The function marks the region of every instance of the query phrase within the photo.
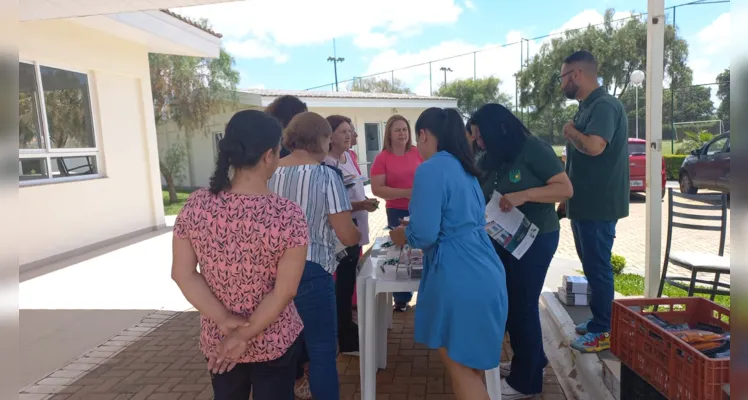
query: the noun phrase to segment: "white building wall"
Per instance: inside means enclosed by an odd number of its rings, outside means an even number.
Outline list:
[[[206,127],[201,131],[189,135],[189,139],[191,156],[185,162],[185,178],[176,184],[182,187],[207,187],[215,166],[215,147],[213,133],[223,132],[225,125],[234,113],[230,112],[214,116]],[[367,159],[364,125],[368,123],[377,123],[381,124],[380,135],[380,143],[383,143],[384,125],[393,114],[397,113],[409,120],[412,129],[419,115],[426,108],[403,108],[399,109],[374,107],[369,108],[361,107],[310,107],[310,111],[318,113],[325,117],[336,114],[343,115],[351,118],[359,136],[358,145],[354,147],[363,175],[367,174],[366,164],[374,161]],[[187,136],[173,122],[157,125],[159,150],[162,152],[178,140],[184,141]],[[413,134],[413,141],[415,144],[415,134]],[[160,182],[165,185],[162,177]]]
[[[100,151],[100,170],[105,177],[90,180],[23,186],[19,189],[20,223],[18,227],[19,243],[19,264],[22,265],[56,256],[91,245],[164,224],[162,198],[158,180],[158,157],[149,78],[148,53],[144,46],[102,34],[66,20],[46,20],[20,23],[19,57],[23,61],[37,62],[44,65],[88,74],[95,131]]]

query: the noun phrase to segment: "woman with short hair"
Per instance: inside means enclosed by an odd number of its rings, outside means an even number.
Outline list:
[[[335,288],[332,276],[336,269],[335,251],[337,239],[345,246],[355,246],[362,236],[353,222],[351,211],[352,207],[342,180],[331,168],[321,165],[329,150],[332,131],[329,123],[321,115],[311,112],[303,112],[293,117],[284,132],[284,143],[291,153],[281,160],[278,168],[269,181],[269,187],[273,192],[298,204],[305,214],[309,228],[309,242],[306,263],[297,294],[294,301],[305,327],[303,332],[309,363],[309,383],[312,396],[317,399],[339,399],[339,388],[336,359],[337,355],[337,326]]]
[[[361,253],[362,246],[369,244],[369,234],[368,213],[375,211],[378,206],[377,199],[367,199],[361,174],[350,149],[352,140],[352,128],[350,118],[340,115],[331,115],[326,118],[332,130],[330,150],[323,163],[338,169],[343,177],[352,206],[352,215],[355,223],[361,233],[361,239],[358,244],[344,248],[344,255],[338,256],[338,263],[335,282],[337,306],[338,330],[338,344],[340,353],[357,355],[359,350],[358,327],[353,321],[352,308],[353,294],[356,281],[357,266]]]
[[[285,95],[278,97],[266,107],[265,112],[274,117],[280,122],[281,126],[285,129],[292,119],[295,116],[303,112],[307,112],[308,110],[307,105],[296,96],[288,95]],[[281,159],[291,153],[285,146],[282,146],[280,155]]]

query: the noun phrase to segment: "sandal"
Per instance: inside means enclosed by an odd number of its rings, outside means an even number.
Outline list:
[[[305,375],[300,380],[296,382],[294,388],[294,392],[296,399],[303,400],[308,400],[312,399],[312,395],[310,389],[308,376],[305,372]]]

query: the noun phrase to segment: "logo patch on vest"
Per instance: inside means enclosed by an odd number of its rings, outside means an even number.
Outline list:
[[[515,169],[517,170],[512,170],[509,175],[509,178],[512,183],[516,183],[520,181],[521,179],[521,173],[519,169]]]

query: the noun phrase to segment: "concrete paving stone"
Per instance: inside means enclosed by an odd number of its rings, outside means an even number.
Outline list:
[[[212,393],[209,374],[205,368],[204,359],[198,350],[199,316],[198,312],[185,312],[125,348],[108,362],[87,371],[68,370],[83,373],[78,380],[48,377],[46,382],[60,386],[34,385],[22,393],[29,399],[47,399],[43,397],[28,397],[32,395],[58,395],[66,400],[85,399],[212,399]],[[388,345],[389,361],[387,368],[378,372],[377,379],[378,399],[453,399],[451,382],[435,351],[423,348],[413,340],[413,309],[407,312],[395,314]],[[360,399],[359,361],[356,357],[341,355],[338,359],[341,390],[341,399]],[[138,342],[151,340],[150,335],[159,336],[159,332],[180,332],[175,339],[192,345],[182,350],[177,358],[159,355],[165,349],[171,350],[169,345],[161,345],[161,351],[148,351]],[[561,389],[555,376],[548,372],[545,381],[545,390],[542,398],[564,399]],[[502,344],[504,351],[502,360],[511,357],[508,340]],[[71,364],[68,366],[80,366],[89,364]],[[156,344],[149,347],[160,347]]]
[[[155,311],[132,328],[119,333],[103,345],[23,391],[20,398],[24,400],[47,400],[53,397],[70,400],[121,399],[212,399],[209,373],[205,369],[205,361],[198,348],[199,314],[193,311],[181,312]],[[395,400],[428,399],[433,400],[454,399],[452,385],[436,351],[426,349],[413,341],[413,310],[395,314],[388,341],[388,367],[377,374],[378,399]],[[633,200],[629,217],[618,222],[614,252],[626,257],[629,265],[628,272],[643,271],[644,247],[644,202]],[[358,358],[342,355],[338,359],[342,399],[360,399],[359,364]],[[685,234],[677,237],[674,247],[696,251],[715,252],[718,239],[716,232],[707,232],[710,236],[701,232],[697,235]],[[568,220],[562,223],[561,239],[556,256],[572,259],[577,258]],[[549,370],[544,380],[544,393],[534,398],[549,400],[566,399],[553,372]],[[386,214],[383,206],[369,216],[371,239],[385,235]],[[506,339],[503,344],[502,361],[511,359],[511,349]],[[663,221],[663,235],[667,231]]]

